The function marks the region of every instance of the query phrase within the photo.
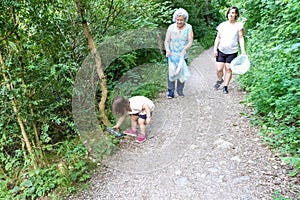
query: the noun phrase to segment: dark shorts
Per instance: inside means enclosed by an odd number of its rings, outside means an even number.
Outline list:
[[[237,57],[238,53],[238,52],[231,54],[225,54],[220,51],[219,50],[218,48],[217,52],[218,50],[218,56],[217,54],[216,61],[218,62],[227,63],[231,63],[232,60]]]
[[[140,114],[142,115],[138,114],[132,114],[130,115],[139,116],[139,118],[146,120],[147,117],[146,114]],[[150,112],[150,116],[152,116],[152,112]]]

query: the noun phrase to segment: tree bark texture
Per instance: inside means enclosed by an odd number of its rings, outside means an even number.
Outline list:
[[[95,44],[92,36],[89,30],[89,28],[87,22],[84,17],[84,10],[80,0],[76,0],[76,4],[79,16],[81,17],[81,21],[83,29],[83,31],[87,40],[90,51],[95,57],[97,74],[98,74],[100,81],[101,93],[102,91],[101,99],[98,105],[101,117],[102,122],[106,127],[110,124],[108,119],[105,113],[105,105],[108,94],[107,87],[107,81],[104,72],[102,68],[101,58],[95,46]]]
[[[26,145],[27,150],[29,153],[30,157],[33,157],[34,154],[33,153],[32,147],[25,129],[24,123],[22,118],[19,114],[19,111],[17,106],[17,102],[15,98],[15,96],[11,101],[12,107],[17,119],[17,121],[19,125],[23,139]],[[4,74],[5,69],[5,65],[4,62],[1,51],[0,53],[0,63],[2,71],[2,75],[4,80],[7,84],[6,86],[9,90],[13,90],[14,88],[10,83],[9,85],[9,81],[5,73]],[[36,164],[34,164],[34,168],[36,168]]]

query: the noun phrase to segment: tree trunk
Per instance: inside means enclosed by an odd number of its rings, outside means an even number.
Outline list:
[[[21,133],[26,145],[27,150],[29,153],[30,157],[34,157],[33,150],[32,152],[32,147],[28,138],[28,136],[25,130],[25,127],[22,119],[20,115],[19,116],[19,111],[17,105],[15,97],[11,100],[11,102],[13,109],[14,112],[17,118],[17,121],[21,130]],[[7,88],[10,90],[13,90],[13,86],[8,83],[9,80],[8,79],[4,72],[5,70],[5,65],[2,57],[2,53],[0,51],[0,63],[2,71],[3,71],[2,74],[4,80],[7,84]],[[34,168],[36,168],[36,162],[34,162]]]
[[[105,75],[102,68],[101,58],[95,46],[93,38],[89,30],[88,25],[84,17],[83,8],[80,0],[76,0],[77,9],[80,17],[81,17],[81,21],[84,33],[86,38],[88,42],[88,46],[90,50],[90,51],[95,57],[97,74],[98,74],[100,81],[100,85],[102,93],[100,102],[98,104],[102,122],[105,126],[109,126],[109,121],[105,113],[105,105],[108,93],[107,88],[107,83]]]

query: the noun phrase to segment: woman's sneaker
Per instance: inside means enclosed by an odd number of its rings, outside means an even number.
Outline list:
[[[214,87],[216,90],[219,89],[219,88],[224,81],[222,78],[221,81],[217,81],[215,85],[214,86]]]
[[[136,137],[137,135],[137,131],[135,131],[130,128],[130,129],[125,130],[124,133],[125,134],[127,135]]]
[[[224,87],[223,90],[223,94],[228,94],[228,90],[227,87]]]
[[[146,140],[146,135],[145,134],[141,134],[136,138],[136,142],[141,143],[145,142]]]

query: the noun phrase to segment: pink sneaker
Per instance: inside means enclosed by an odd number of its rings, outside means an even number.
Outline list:
[[[136,142],[141,143],[145,142],[146,140],[146,135],[145,134],[141,134],[136,138]]]
[[[126,130],[125,129],[124,134],[126,134],[127,135],[136,137],[137,135],[137,131],[133,131],[131,128]]]

